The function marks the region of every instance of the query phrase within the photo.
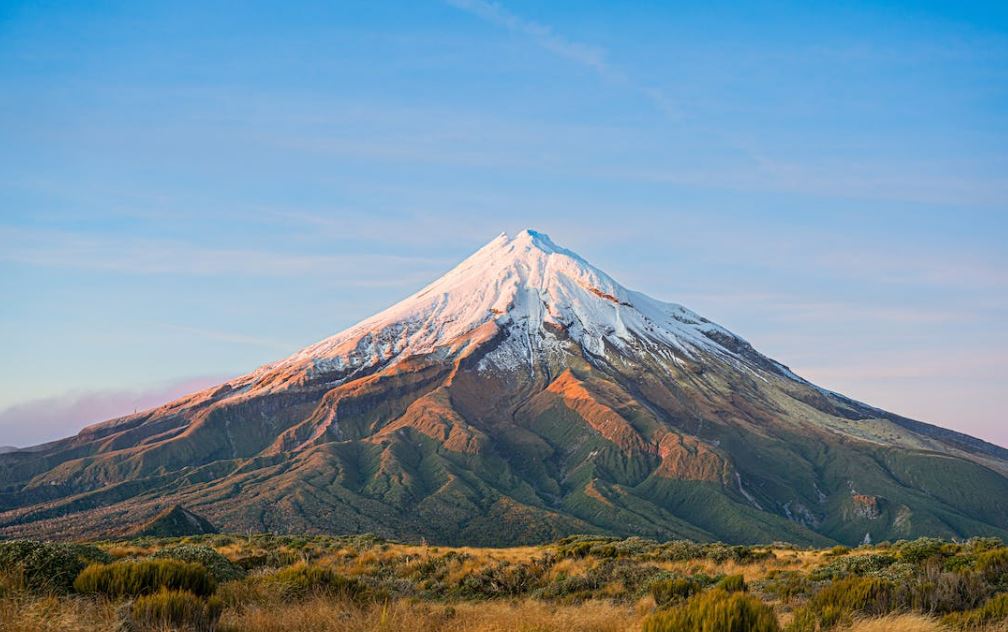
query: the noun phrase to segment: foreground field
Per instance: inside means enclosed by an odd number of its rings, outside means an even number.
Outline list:
[[[1008,549],[993,539],[954,543],[928,539],[860,549],[800,550],[786,546],[762,547],[572,537],[545,546],[504,549],[449,548],[393,544],[369,537],[299,537],[257,535],[143,539],[76,544],[0,541],[0,631],[69,630],[191,630],[197,632],[331,631],[336,632],[419,630],[450,632],[531,631],[596,632],[639,630],[646,632],[708,632],[854,630],[861,632],[923,632],[933,630],[1008,630]]]

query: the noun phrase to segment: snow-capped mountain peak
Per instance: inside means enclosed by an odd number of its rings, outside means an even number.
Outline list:
[[[339,370],[393,362],[408,356],[448,349],[481,328],[504,329],[509,342],[500,351],[521,358],[554,342],[559,331],[590,354],[603,355],[607,346],[622,348],[631,343],[637,347],[670,350],[688,356],[699,347],[726,352],[714,339],[738,340],[736,336],[679,305],[661,302],[626,288],[574,252],[555,244],[546,234],[528,228],[512,236],[500,234],[440,278],[408,298],[338,334],[306,348],[271,367],[309,362],[319,370]],[[523,348],[521,353],[513,353],[515,344]],[[514,366],[515,359],[500,364]]]
[[[681,307],[632,291],[539,232],[499,236],[437,280],[402,302],[280,362],[152,409],[90,426],[75,437],[0,456],[7,505],[0,508],[0,537],[118,534],[155,519],[168,505],[190,508],[230,533],[252,529],[350,533],[370,531],[395,537],[512,545],[573,533],[597,532],[740,542],[787,540],[803,543],[860,541],[868,529],[874,538],[1008,536],[1008,451],[961,434],[893,415],[805,382],[736,336]],[[948,479],[944,485],[920,473],[935,469]]]

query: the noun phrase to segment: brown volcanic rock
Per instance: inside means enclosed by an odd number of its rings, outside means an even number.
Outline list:
[[[659,455],[662,461],[656,471],[658,475],[682,480],[705,481],[729,484],[731,479],[731,469],[726,459],[719,455],[715,450],[694,438],[673,433],[668,433],[659,442]]]

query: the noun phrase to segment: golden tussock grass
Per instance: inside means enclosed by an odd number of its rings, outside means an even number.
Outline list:
[[[585,602],[576,606],[553,605],[537,601],[467,603],[450,605],[415,603],[403,600],[357,608],[322,598],[316,598],[298,604],[251,606],[238,611],[226,612],[221,622],[221,632],[398,632],[407,630],[421,632],[631,632],[638,629],[638,618],[631,608],[600,601]]]
[[[598,565],[598,561],[590,558],[566,558],[559,561],[548,570],[548,576],[551,580],[555,580],[562,575],[565,576],[573,576],[584,575],[590,572]]]
[[[950,628],[944,627],[935,619],[925,616],[914,614],[901,614],[874,618],[867,618],[858,620],[843,632],[950,632]],[[1004,623],[975,629],[971,632],[1008,632],[1008,623]]]
[[[105,600],[99,600],[77,597],[33,597],[10,596],[0,599],[0,632],[106,632],[117,629],[118,623],[115,605]]]

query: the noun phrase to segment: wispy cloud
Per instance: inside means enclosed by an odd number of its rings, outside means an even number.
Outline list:
[[[541,48],[550,52],[557,56],[593,70],[603,79],[623,85],[647,99],[659,110],[667,115],[674,117],[680,115],[672,99],[661,90],[634,80],[625,71],[610,60],[608,51],[604,48],[569,39],[558,32],[551,26],[522,17],[510,11],[500,3],[489,0],[444,0],[450,5],[505,29],[524,35]]]
[[[520,17],[498,3],[487,0],[445,0],[448,4],[509,30],[526,35],[543,48],[559,56],[592,69],[604,77],[612,78],[619,75],[607,60],[607,53],[604,49],[571,40],[559,34],[550,26]]]
[[[849,301],[815,300],[796,295],[752,292],[708,293],[685,293],[681,299],[686,303],[697,305],[726,305],[738,308],[746,308],[764,311],[777,321],[821,326],[840,323],[854,323],[859,324],[884,323],[888,326],[894,323],[915,324],[968,323],[980,317],[976,310],[954,309],[950,306],[941,304],[933,305],[908,306],[903,304],[893,305]]]
[[[232,332],[221,331],[166,323],[160,325],[169,330],[191,336],[210,340],[261,347],[283,352],[291,352],[296,348],[296,344]]]
[[[157,385],[145,389],[127,390],[117,390],[113,389],[69,392],[61,395],[36,399],[14,405],[0,411],[0,445],[26,447],[72,435],[87,425],[160,405],[188,394],[225,382],[231,376],[197,376]]]
[[[263,249],[208,247],[184,241],[139,238],[130,236],[100,235],[45,229],[31,229],[0,226],[0,260],[36,266],[71,268],[133,274],[176,274],[196,276],[234,275],[264,277],[285,277],[307,275],[323,275],[329,280],[355,285],[385,284],[394,281],[407,285],[415,285],[415,279],[402,277],[402,269],[408,268],[416,272],[424,271],[420,278],[424,279],[454,263],[449,259],[360,252],[327,254],[271,251]]]
[[[941,256],[942,253],[874,252],[862,249],[837,251],[822,254],[816,259],[823,267],[849,274],[895,284],[907,284],[963,288],[1003,288],[1008,286],[1008,269],[1003,261],[985,261],[960,252],[954,257]]]
[[[978,375],[1001,378],[1008,375],[1008,360],[1000,350],[985,351],[979,349],[947,350],[941,353],[935,353],[930,350],[913,352],[899,351],[861,352],[856,357],[836,358],[828,365],[810,365],[797,367],[804,376],[825,385],[838,383],[870,383],[901,380],[918,381],[929,378],[947,381],[976,379]]]

